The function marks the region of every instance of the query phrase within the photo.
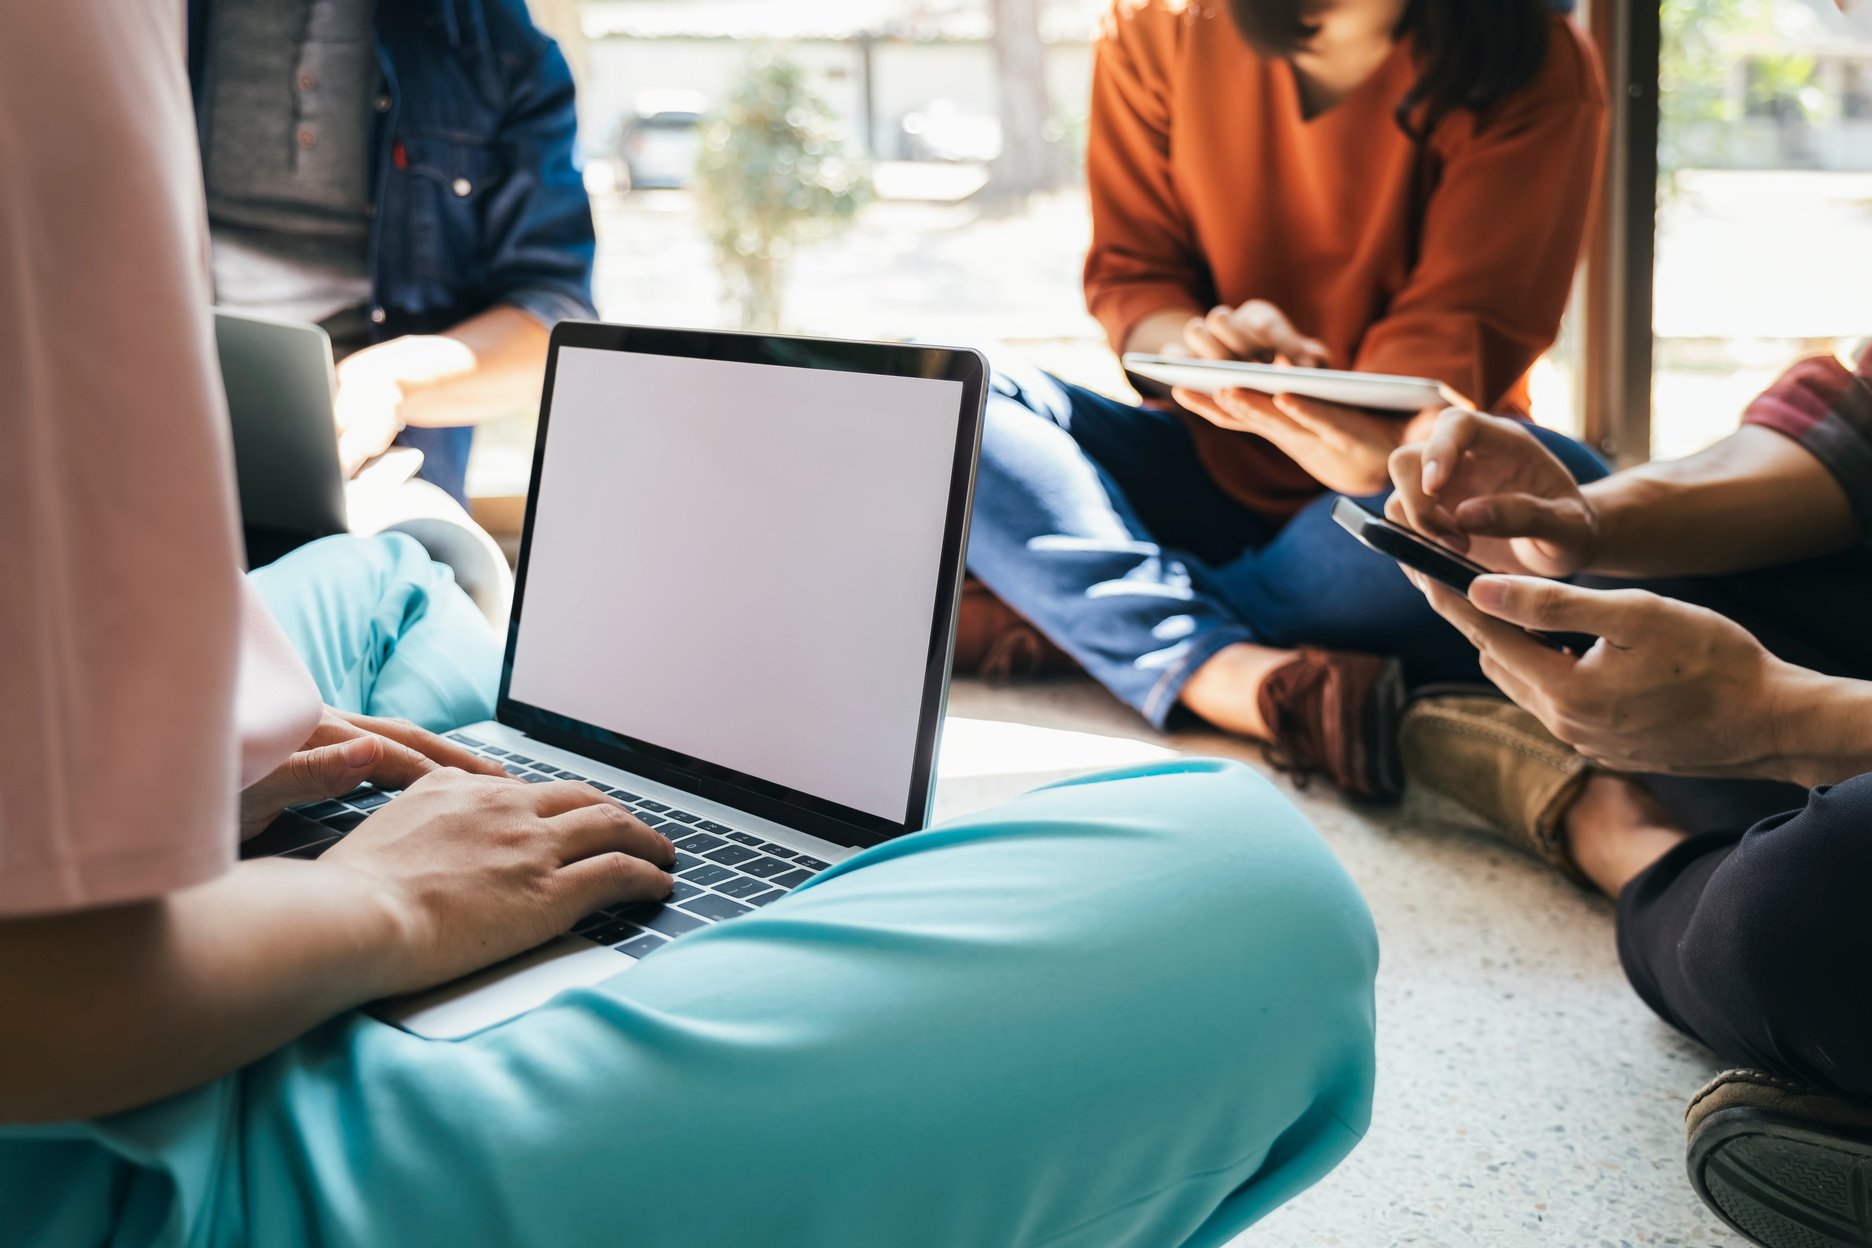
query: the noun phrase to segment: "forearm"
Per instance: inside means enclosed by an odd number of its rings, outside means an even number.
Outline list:
[[[1839,783],[1872,770],[1872,683],[1831,677],[1803,669],[1790,669],[1780,683],[1780,693],[1769,712],[1772,717],[1775,762],[1766,772],[1768,778],[1783,780],[1809,787]]]
[[[441,334],[401,337],[347,360],[346,368],[388,377],[402,392],[398,415],[404,424],[416,427],[443,427],[475,424],[537,409],[550,336],[548,330],[526,313],[509,306],[497,306],[474,316]]]
[[[269,860],[246,863],[212,881],[158,901],[45,918],[0,922],[0,1015],[12,1021],[0,1031],[0,1122],[57,1121],[94,1117],[145,1104],[232,1072],[347,1008],[402,990],[399,951],[406,931],[391,899],[360,872],[317,862]]]
[[[1618,473],[1582,488],[1600,523],[1591,571],[1622,577],[1714,575],[1777,565],[1845,550],[1864,537],[1843,487],[1814,456],[1786,437],[1766,428],[1745,426],[1723,441],[1687,459],[1655,463]]]

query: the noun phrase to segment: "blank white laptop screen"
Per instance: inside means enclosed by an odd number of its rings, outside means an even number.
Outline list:
[[[959,382],[565,347],[559,350],[508,696],[512,699],[893,821],[904,818],[912,779],[963,391]]]

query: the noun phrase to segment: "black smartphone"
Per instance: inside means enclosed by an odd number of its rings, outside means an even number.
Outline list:
[[[1466,597],[1472,582],[1479,576],[1491,574],[1490,570],[1415,532],[1394,523],[1351,498],[1341,497],[1335,503],[1332,518],[1365,546],[1423,574]],[[1550,648],[1582,656],[1598,639],[1585,634],[1549,633],[1528,629],[1522,630]]]

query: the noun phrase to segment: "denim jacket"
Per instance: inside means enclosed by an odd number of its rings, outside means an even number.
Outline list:
[[[593,316],[594,225],[577,158],[573,79],[557,44],[534,27],[524,0],[396,0],[375,5],[376,50],[386,87],[373,136],[373,340],[441,331],[496,305],[514,305],[549,326],[561,319]],[[472,429],[406,430],[399,440],[425,450],[424,477],[462,497]],[[201,134],[207,135],[205,78],[212,0],[189,0],[189,62]]]

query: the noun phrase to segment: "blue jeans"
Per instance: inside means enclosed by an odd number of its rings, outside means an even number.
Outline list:
[[[1253,512],[1229,497],[1208,475],[1180,418],[1169,412],[1123,403],[1031,370],[995,373],[988,409],[968,560],[970,570],[1116,694],[1160,728],[1166,724],[1188,677],[1224,646],[1246,642],[1282,647],[1309,645],[1399,656],[1411,685],[1448,680],[1481,681],[1475,648],[1431,610],[1392,560],[1360,545],[1331,519],[1332,494],[1316,499],[1285,523]],[[1590,450],[1561,435],[1537,428],[1532,431],[1582,481],[1603,477],[1607,468]]]
[[[0,1130],[0,1240],[39,1247],[461,1244],[804,1248],[1216,1248],[1328,1172],[1367,1130],[1372,1100],[1376,937],[1360,895],[1322,841],[1270,784],[1239,764],[1180,760],[1044,788],[1008,805],[870,849],[759,912],[684,938],[628,972],[458,1042],[424,1041],[355,1012],[335,1019],[237,1073],[164,1102],[103,1121]]]

